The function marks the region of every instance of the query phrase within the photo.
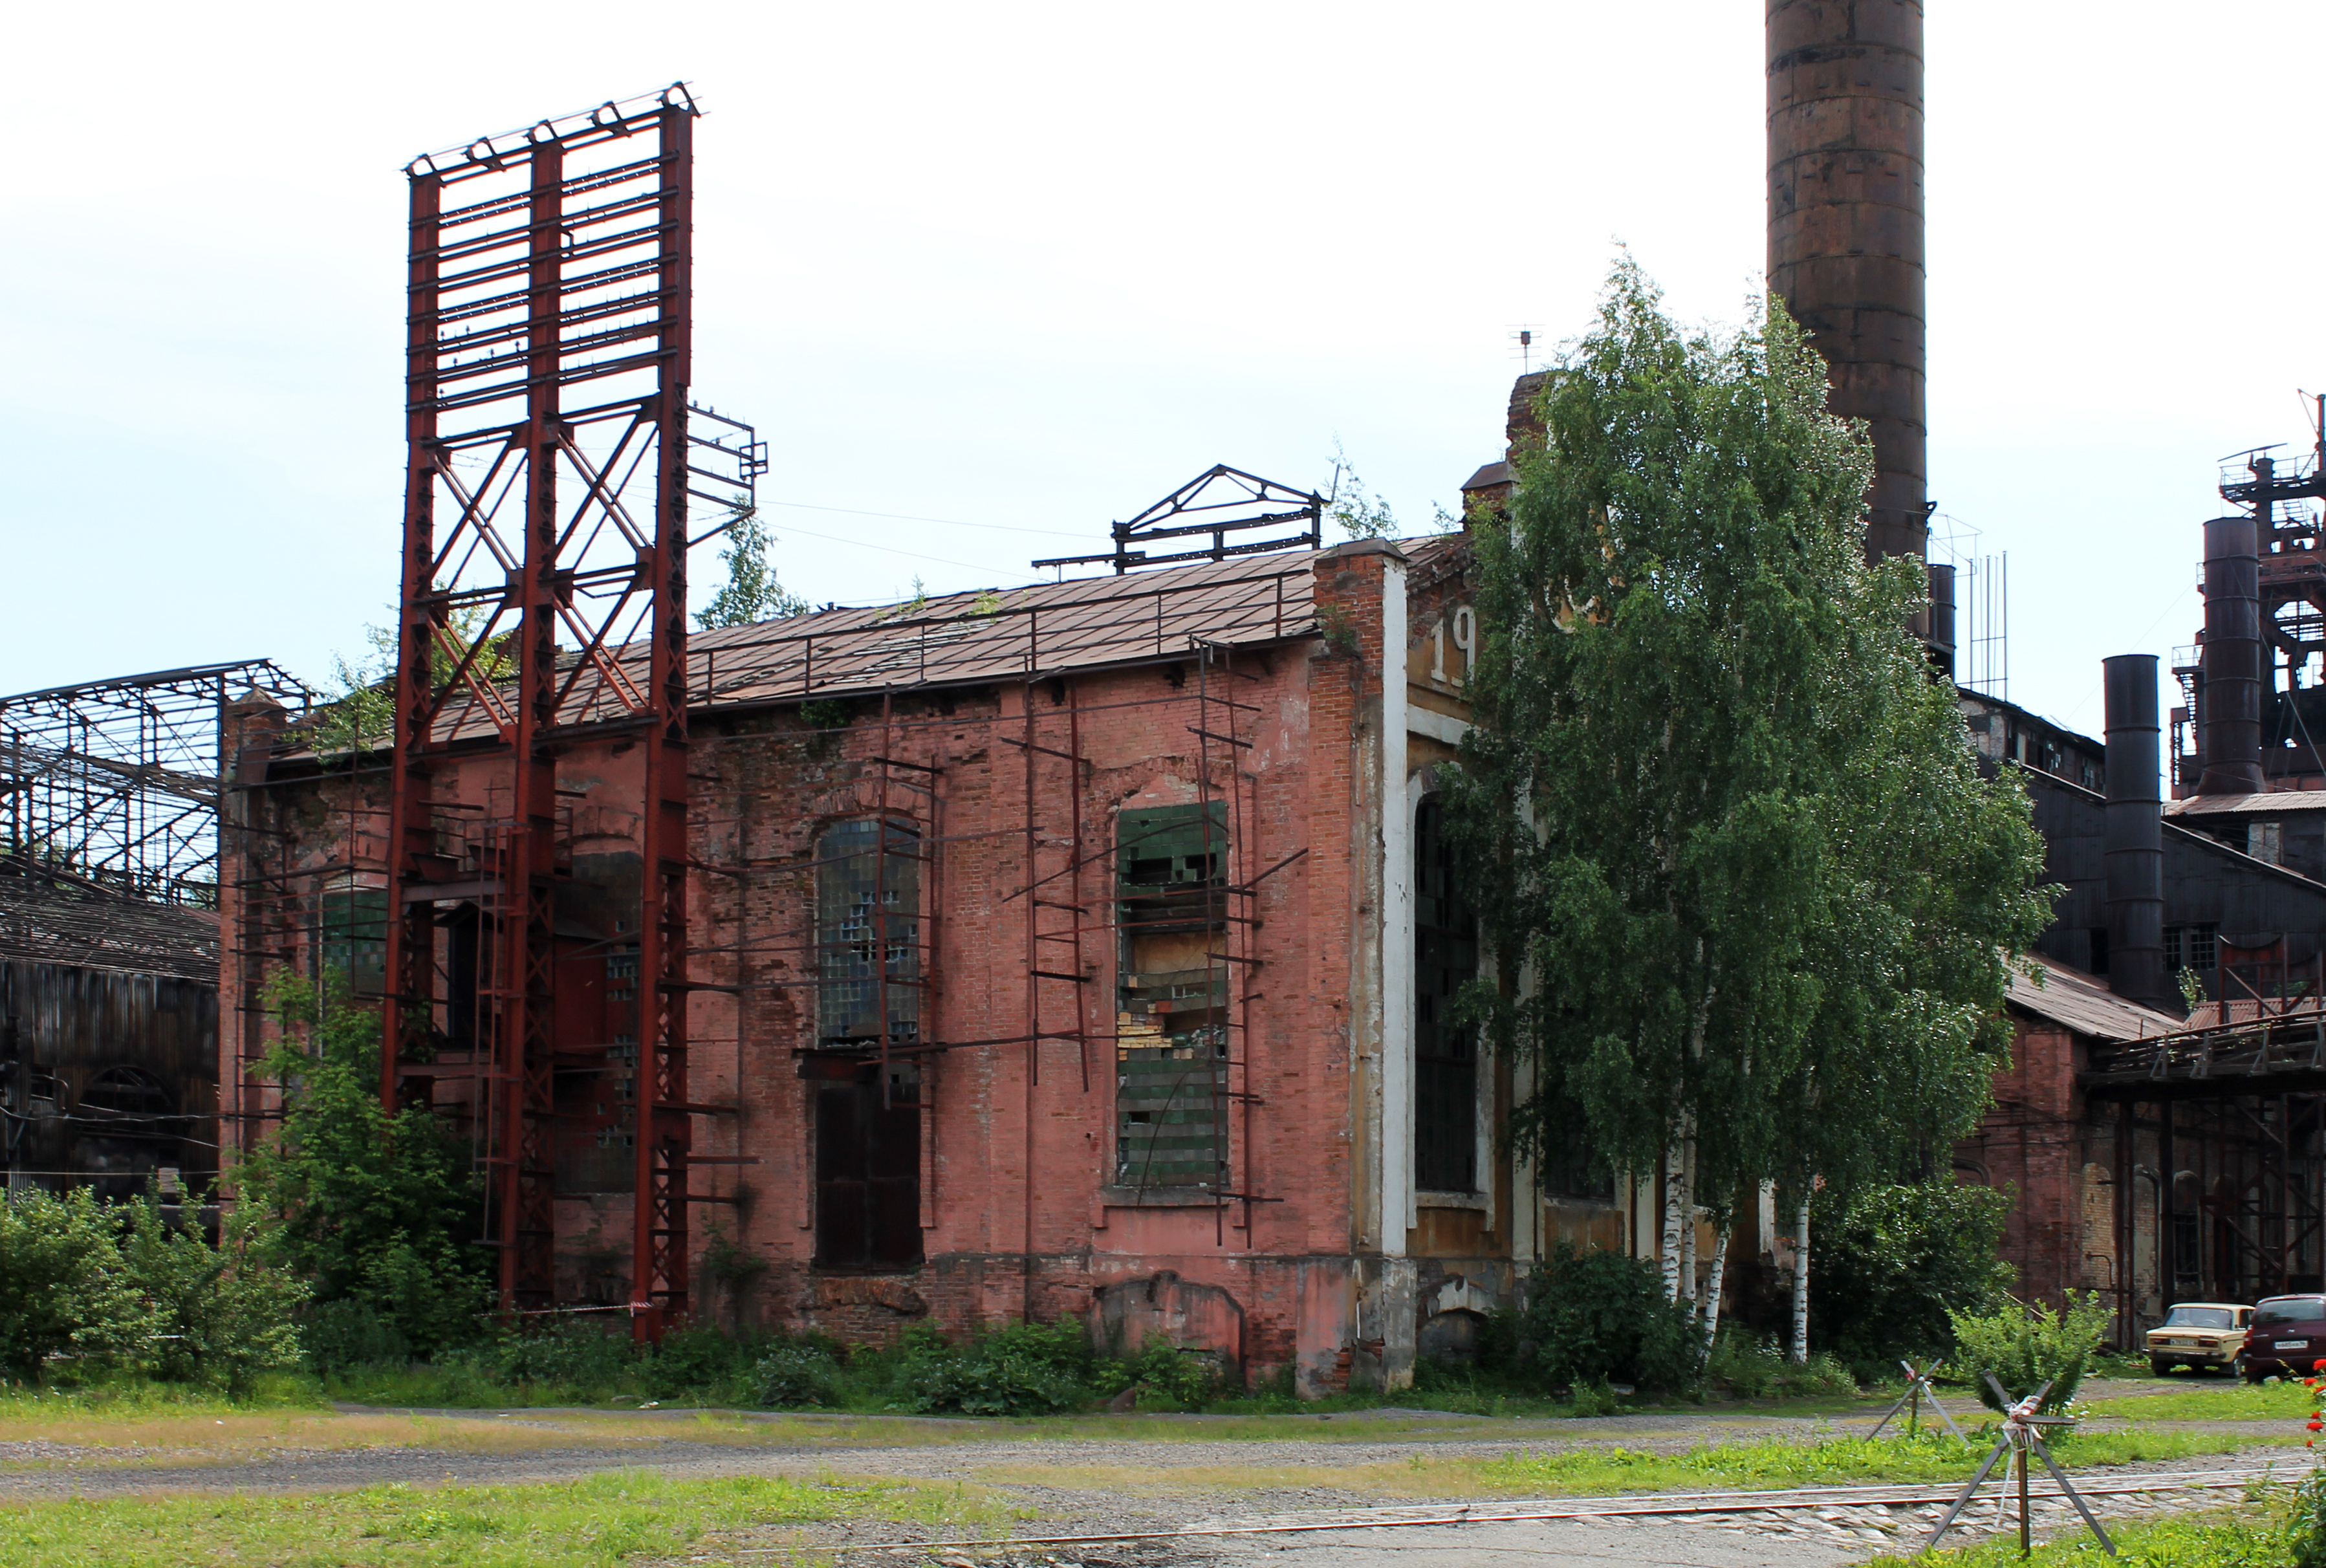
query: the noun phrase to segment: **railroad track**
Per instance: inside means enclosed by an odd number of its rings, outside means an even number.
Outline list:
[[[1524,1499],[1438,1507],[1390,1506],[1259,1516],[1205,1526],[1090,1534],[822,1545],[819,1551],[920,1553],[1038,1546],[1069,1546],[1175,1539],[1544,1521],[1733,1516],[1944,1506],[1959,1493],[1960,1482],[1949,1485],[1880,1485]],[[2076,1489],[2088,1499],[2161,1494],[2243,1490],[2256,1484],[2293,1484],[2310,1467],[2299,1464],[2291,1467],[2096,1476]],[[2029,1489],[2031,1502],[2065,1502],[2065,1493],[2048,1480]]]

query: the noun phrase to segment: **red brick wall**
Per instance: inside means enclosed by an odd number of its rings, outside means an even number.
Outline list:
[[[1994,1079],[1995,1105],[1974,1135],[1957,1147],[1958,1174],[2014,1194],[2001,1244],[2002,1255],[2019,1271],[2014,1293],[2024,1299],[2060,1302],[2066,1289],[2084,1287],[2094,1268],[2087,1266],[2083,1169],[2089,1158],[2083,1100],[2076,1085],[2079,1049],[2075,1036],[2056,1025],[2019,1016],[2015,1022],[2011,1066]]]

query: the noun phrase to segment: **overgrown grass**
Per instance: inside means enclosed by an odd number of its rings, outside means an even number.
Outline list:
[[[2062,1530],[2052,1542],[2037,1542],[2030,1557],[2021,1558],[2014,1533],[1971,1547],[1909,1556],[1884,1555],[1874,1559],[1875,1565],[1912,1563],[1918,1568],[2012,1568],[2024,1563],[2060,1568],[2072,1564],[2116,1568],[2284,1568],[2290,1560],[2284,1533],[2286,1505],[2279,1500],[2239,1508],[2210,1509],[2149,1522],[2105,1522],[2121,1554],[2112,1561],[2079,1522],[2072,1533]]]
[[[306,1375],[274,1374],[261,1376],[244,1394],[230,1395],[223,1390],[194,1384],[160,1382],[132,1375],[117,1375],[79,1385],[22,1386],[0,1383],[0,1424],[21,1419],[46,1419],[72,1414],[113,1417],[213,1415],[257,1410],[328,1408],[330,1403],[321,1381]]]
[[[1513,1494],[1594,1495],[1683,1489],[1777,1489],[1861,1482],[1955,1482],[1967,1481],[1986,1452],[1986,1442],[1975,1438],[1974,1447],[1927,1430],[1916,1440],[1830,1438],[1807,1445],[1776,1442],[1705,1445],[1679,1452],[1650,1452],[1616,1448],[1513,1454],[1477,1462],[1476,1474],[1483,1483]],[[2062,1462],[2077,1467],[2172,1461],[2266,1445],[2247,1434],[2172,1432],[2079,1433],[2052,1443]]]
[[[2096,1400],[2078,1406],[2080,1413],[2128,1420],[2284,1420],[2299,1423],[2314,1406],[2315,1395],[2296,1381],[2247,1385],[2223,1382],[2163,1388],[2153,1393]]]
[[[401,1484],[322,1495],[84,1499],[0,1504],[0,1568],[181,1568],[229,1562],[377,1568],[574,1568],[674,1556],[739,1530],[869,1517],[986,1527],[1003,1521],[1002,1510],[962,1489],[893,1483],[746,1477],[684,1481],[631,1470],[564,1484],[416,1489]]]

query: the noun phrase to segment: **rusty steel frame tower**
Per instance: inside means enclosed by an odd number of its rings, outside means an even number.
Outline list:
[[[439,980],[437,903],[471,900],[479,908],[475,1107],[503,1311],[541,1310],[554,1304],[554,897],[560,880],[556,756],[579,732],[632,740],[644,751],[631,1314],[642,1337],[687,1309],[686,535],[690,475],[748,490],[757,450],[743,429],[740,480],[690,463],[696,449],[738,456],[721,438],[690,440],[692,136],[697,108],[682,83],[413,161],[410,178],[405,502],[389,833],[387,985],[381,1093],[392,1108],[426,1071],[414,1054],[452,1005]],[[484,808],[431,793],[454,758],[501,769]]]

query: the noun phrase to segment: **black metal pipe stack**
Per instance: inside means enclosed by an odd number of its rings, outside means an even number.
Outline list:
[[[2258,529],[2251,516],[2214,518],[2205,524],[2204,593],[2206,604],[2200,665],[2200,742],[2203,770],[2195,791],[2200,795],[2258,794],[2265,788],[2261,762],[2261,708],[2263,662],[2258,583]]]
[[[2104,845],[2108,929],[2107,967],[2110,988],[2126,998],[2159,1008],[2172,1007],[2177,996],[2163,966],[2162,813],[2157,686],[2158,661],[2154,655],[2121,655],[2104,659],[2106,774]]]
[[[1927,639],[1933,661],[1944,675],[1955,676],[1957,667],[1956,630],[1957,622],[1956,567],[1947,564],[1933,564],[1929,566],[1929,631]]]

